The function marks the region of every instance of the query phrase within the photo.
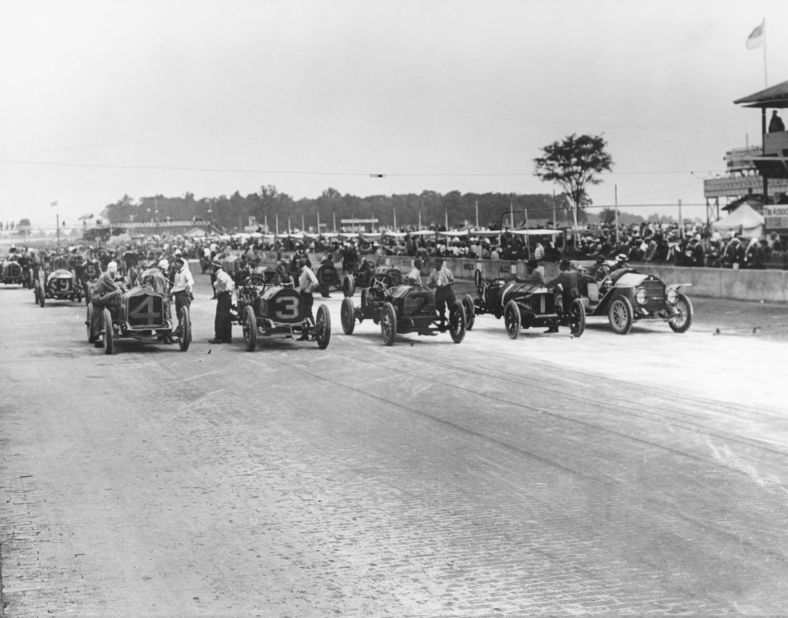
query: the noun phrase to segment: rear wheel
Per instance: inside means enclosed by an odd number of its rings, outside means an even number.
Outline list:
[[[244,311],[244,315],[242,327],[244,341],[248,351],[254,351],[256,347],[257,335],[258,330],[256,316],[253,309],[250,305],[246,305]]]
[[[569,310],[570,322],[569,320],[570,327],[570,331],[574,337],[581,337],[585,328],[585,308],[580,299],[574,299],[570,305]]]
[[[355,323],[354,307],[352,299],[348,297],[343,299],[340,312],[343,331],[346,335],[352,335],[354,331]]]
[[[331,325],[330,314],[326,305],[321,304],[318,308],[315,320],[315,337],[319,349],[324,349],[329,345],[331,333]]]
[[[343,279],[342,290],[345,297],[352,297],[354,293],[355,289],[355,280],[353,276],[349,274],[345,275]]]
[[[608,316],[611,327],[615,333],[623,335],[627,334],[631,329],[633,322],[633,308],[631,302],[625,297],[620,297],[614,299],[611,303],[608,312]]]
[[[516,339],[518,338],[521,326],[521,313],[519,307],[515,301],[511,300],[506,305],[504,309],[504,317],[506,329],[508,334],[511,339]]]
[[[466,309],[463,302],[459,301],[455,301],[450,307],[449,316],[449,331],[453,342],[457,344],[461,343],[465,335],[466,329]]]
[[[191,333],[190,312],[188,307],[182,306],[179,315],[180,322],[178,335],[179,337],[179,347],[181,351],[187,351],[191,342]]]
[[[465,312],[466,326],[466,330],[472,330],[475,322],[475,308],[473,299],[468,293],[462,297],[461,302]]]
[[[693,315],[693,307],[691,301],[686,295],[679,293],[675,309],[676,313],[668,320],[668,324],[673,331],[677,333],[684,333],[689,329],[692,323]]]
[[[103,336],[104,350],[106,355],[112,354],[114,350],[114,334],[111,314],[108,308],[103,308]]]
[[[387,302],[382,306],[380,320],[382,337],[385,345],[390,346],[394,344],[396,333],[396,326],[397,322],[396,311],[394,307],[391,303]]]

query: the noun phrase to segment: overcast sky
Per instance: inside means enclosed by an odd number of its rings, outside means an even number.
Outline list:
[[[198,197],[253,193],[269,183],[295,198],[317,196],[327,187],[358,195],[433,191],[551,193],[554,187],[533,177],[533,161],[543,146],[573,133],[604,134],[616,167],[590,193],[596,205],[613,204],[615,186],[620,204],[703,204],[702,178],[723,172],[726,149],[760,143],[760,112],[736,107],[733,100],[765,87],[763,49],[747,50],[744,40],[765,19],[768,85],[788,80],[788,3],[784,0],[662,0],[650,2],[627,0],[365,0],[181,0],[0,0],[0,220],[54,221],[55,209],[64,220],[100,210],[120,198],[193,193]],[[649,207],[629,210],[646,215],[660,209]]]

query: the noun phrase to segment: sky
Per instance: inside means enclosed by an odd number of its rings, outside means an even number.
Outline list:
[[[726,149],[760,144],[760,112],[733,105],[733,100],[788,79],[788,4],[783,0],[516,0],[127,0],[0,0],[0,222],[28,218],[41,227],[96,212],[123,197],[179,196],[191,191],[197,198],[252,193],[269,184],[296,199],[316,196],[329,187],[358,196],[430,192],[552,193],[561,189],[535,177],[533,160],[544,146],[574,133],[604,135],[615,167],[588,191],[597,208],[617,203],[628,212],[674,214],[681,199],[685,216],[704,216],[703,178],[724,174]],[[751,31],[765,20],[765,48],[746,49],[745,42]]]

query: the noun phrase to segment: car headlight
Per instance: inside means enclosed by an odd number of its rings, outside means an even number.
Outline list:
[[[674,288],[670,288],[672,289],[668,289],[666,297],[667,302],[672,305],[677,303],[678,297],[678,293],[676,289]]]
[[[646,290],[643,288],[638,288],[635,295],[635,299],[637,303],[641,305],[645,305],[647,301],[648,297]]]

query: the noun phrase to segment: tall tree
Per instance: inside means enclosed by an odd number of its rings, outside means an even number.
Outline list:
[[[586,191],[587,185],[598,184],[603,182],[598,175],[605,171],[610,171],[613,164],[611,155],[606,152],[607,143],[602,136],[580,135],[573,134],[542,148],[543,155],[534,159],[535,165],[535,175],[542,180],[555,182],[562,188],[572,204],[574,225],[577,229],[578,211],[592,203]]]

